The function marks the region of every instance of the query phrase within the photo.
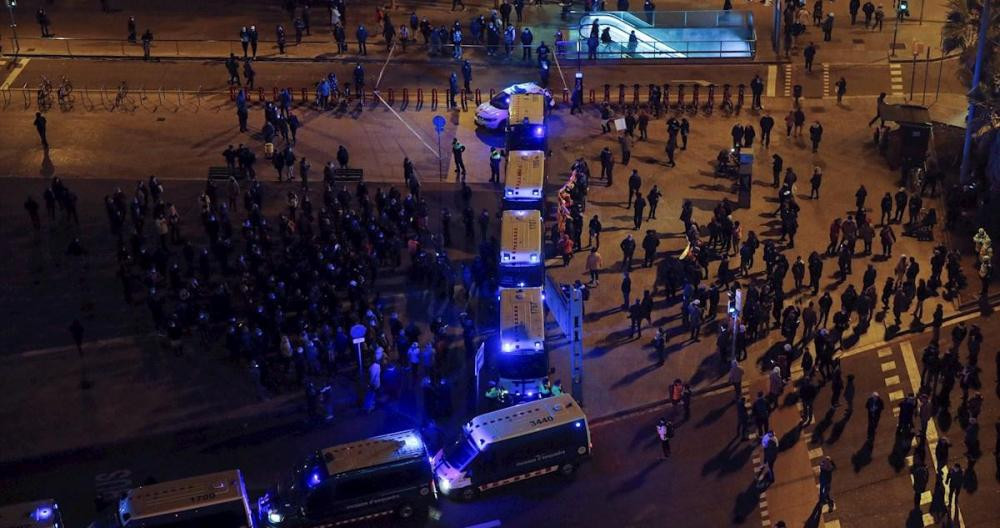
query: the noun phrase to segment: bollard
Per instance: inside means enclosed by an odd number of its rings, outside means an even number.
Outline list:
[[[306,88],[301,88],[301,104],[306,104],[308,100],[307,92]]]
[[[234,86],[230,86],[229,89],[229,93],[230,99],[231,101],[235,101],[237,93],[236,91],[236,87]]]
[[[408,93],[408,89],[403,87],[402,92],[402,103],[400,103],[404,106],[409,104]]]
[[[265,99],[264,90],[261,86],[258,89],[258,102],[264,103]]]
[[[709,107],[714,106],[715,94],[715,84],[708,84],[708,99],[707,103]]]
[[[610,85],[605,83],[604,88],[604,93],[603,102],[608,103],[610,102]]]
[[[635,106],[638,105],[639,101],[639,97],[640,85],[637,83],[633,85],[633,99],[632,103],[634,107]]]
[[[272,88],[273,101],[278,101],[278,89],[275,87]]]
[[[431,91],[431,109],[436,111],[438,102],[437,96],[437,92],[436,88],[432,88]]]
[[[650,83],[648,86],[647,93],[647,102],[651,103],[653,98],[653,94],[654,84]]]
[[[595,90],[590,88],[589,93],[589,99],[591,104],[594,104],[596,100],[595,95]]]
[[[490,91],[490,100],[492,101],[495,96],[495,89],[491,88]]]
[[[684,100],[685,84],[682,83],[678,85],[677,93],[677,97],[676,108],[683,108],[684,104]]]
[[[663,108],[670,108],[669,98],[670,100],[670,88],[671,88],[670,84],[664,84],[662,91],[662,102]]]
[[[738,92],[737,107],[742,107],[744,103],[745,89],[745,85],[742,83],[738,85]]]
[[[618,89],[619,87],[618,94],[618,104],[623,107],[625,103],[625,91],[626,87],[624,83],[620,83]]]
[[[422,106],[423,104],[423,95],[422,88],[418,88],[416,94],[417,101],[416,102],[418,108]]]
[[[463,89],[460,92],[460,100],[461,106],[463,111],[468,111],[468,92]]]
[[[700,84],[694,84],[693,86],[691,106],[696,108],[699,104],[700,100]]]
[[[481,94],[481,90],[477,88],[474,92],[475,103],[477,106],[481,104],[482,104]]]
[[[562,91],[562,103],[564,104],[568,104],[569,100],[569,90],[565,88]]]
[[[388,102],[389,106],[393,106],[395,103],[394,93],[394,89],[390,88],[388,91]]]

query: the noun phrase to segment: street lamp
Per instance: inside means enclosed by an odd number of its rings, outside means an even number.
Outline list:
[[[14,16],[14,7],[16,7],[16,0],[6,0],[6,5],[9,13],[10,19],[10,26],[12,33],[12,40],[14,45],[15,53],[14,51],[15,56],[19,54],[19,43],[16,31],[16,24]]]

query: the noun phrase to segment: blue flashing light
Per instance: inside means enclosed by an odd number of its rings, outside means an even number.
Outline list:
[[[404,445],[406,448],[413,449],[421,447],[422,443],[420,439],[414,435],[407,435],[404,440]]]
[[[534,396],[534,392],[529,390],[529,391],[526,392],[526,396],[528,397],[532,397]]]
[[[34,513],[34,519],[39,522],[49,520],[53,516],[54,512],[52,508],[47,506],[43,506],[36,509]]]
[[[306,485],[310,488],[313,488],[319,485],[322,481],[319,468],[315,468],[310,475]]]
[[[576,428],[581,428],[582,426],[582,422],[576,422],[575,425]]]
[[[508,342],[503,342],[502,347],[502,351],[507,353],[515,351],[514,350],[514,345],[512,342],[506,341]]]
[[[523,288],[525,285],[526,284],[522,281],[517,283],[519,288]]]
[[[542,126],[536,126],[534,130],[534,137],[539,138],[540,138],[544,137],[545,133],[544,127]]]

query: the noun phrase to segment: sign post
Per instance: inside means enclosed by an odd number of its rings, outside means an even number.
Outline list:
[[[364,379],[364,370],[362,354],[362,345],[365,341],[365,337],[367,330],[365,326],[360,324],[356,324],[351,327],[350,332],[352,340],[356,347],[358,363],[359,365],[359,382],[363,387]]]
[[[444,130],[446,123],[446,119],[440,115],[434,116],[432,121],[437,135],[438,163],[439,167],[439,180],[443,182],[443,161],[441,149],[441,135]]]
[[[732,358],[736,359],[736,351],[737,337],[740,321],[740,316],[742,309],[743,302],[742,289],[736,288],[729,293],[730,297],[728,311],[732,323],[731,332],[731,354]]]

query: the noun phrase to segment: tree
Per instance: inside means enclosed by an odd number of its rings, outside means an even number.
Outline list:
[[[990,133],[1000,126],[1000,52],[1000,0],[948,0],[948,13],[945,24],[942,28],[942,40],[943,48],[946,53],[958,51],[961,63],[964,67],[959,72],[966,84],[971,84],[977,57],[981,17],[985,1],[990,1],[989,18],[982,58],[982,70],[978,86],[969,86],[970,110],[975,109],[971,129],[972,136],[986,143],[994,143],[995,135]],[[995,163],[990,163],[987,169],[989,183],[994,191],[1000,191],[1000,167]]]

